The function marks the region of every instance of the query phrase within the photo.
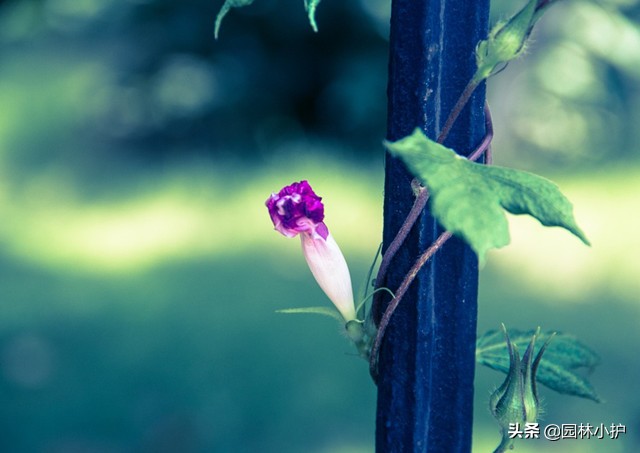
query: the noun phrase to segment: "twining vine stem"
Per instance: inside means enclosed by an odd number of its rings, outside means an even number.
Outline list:
[[[444,231],[422,254],[416,261],[404,278],[394,297],[386,308],[378,325],[377,334],[371,349],[369,367],[372,378],[377,381],[378,372],[377,368],[379,351],[384,334],[392,316],[410,285],[426,262],[441,248],[453,234]],[[420,185],[413,205],[402,226],[384,254],[376,279],[376,288],[382,287],[391,261],[404,242],[410,231],[425,207],[429,198],[429,191],[424,187]],[[449,134],[453,125],[466,105],[474,91],[480,84],[473,78],[467,85],[453,108],[442,129],[436,142],[442,144]],[[493,137],[493,129],[491,116],[487,104],[484,105],[486,134],[482,142],[467,158],[474,162],[486,152],[488,165],[491,161],[490,144]],[[374,297],[371,312],[374,317],[377,312],[381,301],[381,295],[379,291]]]
[[[384,254],[376,278],[376,288],[382,287],[390,264],[393,258],[405,240],[427,203],[429,196],[427,189],[418,183],[414,185],[419,187],[417,196],[412,207],[403,224]],[[442,144],[448,136],[453,125],[457,119],[479,83],[475,81],[475,76],[467,85],[454,106],[444,126],[437,139],[438,143]],[[373,313],[377,313],[377,309],[382,297],[374,297],[372,309]],[[486,141],[490,143],[492,136],[492,126],[486,130],[491,129],[491,134],[487,133],[484,140],[478,149],[482,148]],[[488,113],[488,109],[485,105],[485,117],[491,117]]]
[[[477,81],[475,75],[468,83],[454,106],[441,131],[436,141],[441,144],[442,144],[449,134],[454,124],[475,90],[479,85],[481,81]]]

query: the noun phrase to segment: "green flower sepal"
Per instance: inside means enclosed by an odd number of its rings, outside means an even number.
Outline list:
[[[516,345],[511,342],[504,323],[502,329],[504,333],[510,358],[510,367],[504,382],[492,395],[490,399],[490,410],[501,426],[502,440],[495,453],[503,452],[512,447],[514,440],[509,434],[510,428],[516,424],[524,427],[528,423],[536,423],[540,412],[536,381],[536,373],[542,356],[552,336],[545,342],[534,358],[535,343],[541,329],[537,328],[521,360]]]

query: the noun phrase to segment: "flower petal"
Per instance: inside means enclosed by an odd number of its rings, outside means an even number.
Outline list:
[[[300,235],[304,255],[311,271],[319,285],[341,313],[346,322],[356,319],[356,314],[350,275],[346,261],[338,245],[323,223],[324,230],[314,234],[305,232]],[[322,238],[324,231],[327,238]]]

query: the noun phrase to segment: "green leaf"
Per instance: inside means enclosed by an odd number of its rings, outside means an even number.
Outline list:
[[[478,255],[480,262],[484,262],[486,251],[504,246],[510,241],[505,210],[514,214],[528,214],[536,218],[545,226],[559,226],[568,230],[589,246],[588,240],[574,219],[572,205],[553,182],[541,177],[527,172],[502,167],[481,165],[470,161],[425,136],[419,128],[413,134],[398,141],[384,143],[391,153],[401,158],[409,168],[429,189],[431,213],[445,229],[463,238]]]
[[[317,314],[331,317],[337,320],[344,324],[344,320],[338,311],[332,308],[328,307],[321,307],[310,307],[296,308],[276,310],[277,313],[292,314]]]
[[[219,34],[219,30],[223,19],[231,8],[235,8],[247,6],[253,3],[254,0],[226,0],[219,12],[216,18],[215,24],[214,35],[216,40]]]
[[[316,33],[318,29],[315,18],[315,12],[317,7],[321,0],[304,0],[305,8],[308,14],[308,18],[312,28]]]
[[[601,401],[592,385],[585,377],[575,372],[583,368],[591,372],[599,362],[598,355],[574,337],[568,334],[556,333],[555,337],[550,341],[538,367],[536,380],[542,384],[560,393],[586,398],[597,402]],[[509,372],[509,353],[503,332],[498,330],[491,330],[478,338],[476,348],[476,362],[505,373]],[[509,335],[511,342],[518,346],[521,350],[527,347],[535,330],[524,331],[510,330]],[[553,332],[539,333],[536,345],[535,354],[553,334]]]

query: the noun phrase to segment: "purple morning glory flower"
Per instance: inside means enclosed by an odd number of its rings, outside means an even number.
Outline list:
[[[343,255],[324,222],[324,207],[321,197],[317,196],[307,181],[303,180],[285,187],[278,193],[273,193],[265,203],[276,230],[287,237],[294,237],[300,235],[303,253],[312,273],[319,285],[340,312],[346,322],[356,319],[355,308],[349,270]]]
[[[324,207],[321,197],[317,196],[307,181],[303,180],[285,187],[277,194],[272,194],[266,202],[271,218],[276,230],[288,237],[294,237],[302,232],[317,234],[326,239],[329,233],[323,222],[324,216]]]

